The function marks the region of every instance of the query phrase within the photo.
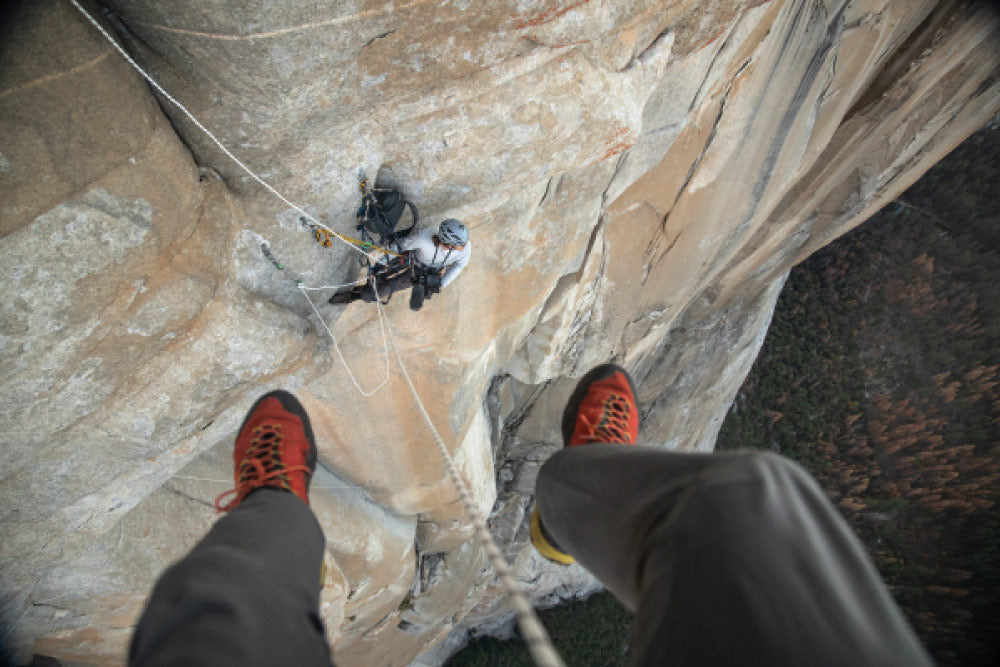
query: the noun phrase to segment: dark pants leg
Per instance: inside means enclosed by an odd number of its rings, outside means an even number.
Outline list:
[[[379,296],[383,301],[388,297],[397,291],[401,291],[412,287],[412,279],[409,271],[407,271],[395,277],[384,279],[380,279],[377,286]],[[362,288],[358,298],[366,302],[375,302],[376,298],[375,290],[369,282]]]
[[[259,489],[247,497],[237,508],[219,520],[186,557],[169,568],[159,579],[133,635],[129,657],[129,665],[330,665],[331,659],[319,613],[320,572],[326,538],[310,508],[292,493],[273,489]]]
[[[781,457],[762,453],[684,454],[649,448],[593,443],[561,450],[542,467],[537,484],[538,509],[547,532],[636,614],[632,649],[636,664],[645,665],[930,665],[930,660],[864,552],[864,548],[812,478],[801,467]]]

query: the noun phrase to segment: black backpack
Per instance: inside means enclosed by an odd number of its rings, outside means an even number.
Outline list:
[[[378,244],[383,246],[407,235],[417,225],[419,218],[418,210],[412,202],[406,200],[400,191],[393,189],[364,190],[362,203],[357,213],[358,223],[357,229],[362,231],[362,235],[369,234],[378,239]],[[406,207],[410,208],[413,220],[409,227],[401,230],[395,229],[402,217]]]

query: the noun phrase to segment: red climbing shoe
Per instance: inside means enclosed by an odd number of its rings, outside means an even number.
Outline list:
[[[616,443],[628,445],[635,444],[638,436],[639,416],[633,386],[627,372],[615,364],[604,364],[591,370],[579,381],[564,410],[562,424],[564,446],[576,446],[591,443]],[[574,558],[562,550],[544,527],[537,503],[530,518],[531,540],[538,552],[547,559],[561,565],[568,565],[575,562]]]
[[[579,382],[564,411],[562,423],[562,431],[565,447],[598,442],[634,445],[638,437],[639,417],[633,386],[625,369],[613,364],[604,364],[589,371]]]
[[[231,511],[254,490],[265,487],[290,491],[308,504],[308,487],[316,465],[317,451],[311,424],[304,408],[292,394],[280,390],[270,392],[256,401],[245,419],[237,437],[234,454],[234,475],[236,488],[220,495],[214,503],[218,511]],[[235,497],[222,506],[223,498],[233,493]]]

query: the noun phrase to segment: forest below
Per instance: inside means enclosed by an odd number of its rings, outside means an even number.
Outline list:
[[[740,391],[720,432],[716,450],[766,449],[789,456],[808,468],[862,539],[890,589],[935,660],[942,665],[1000,665],[1000,381],[1000,196],[1000,130],[995,127],[975,133],[900,197],[862,225],[791,270],[758,359]],[[628,665],[629,614],[607,593],[540,613],[568,665]],[[453,658],[448,665],[531,665],[521,642],[478,638]]]

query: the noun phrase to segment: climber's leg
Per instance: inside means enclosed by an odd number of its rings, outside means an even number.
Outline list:
[[[215,506],[232,493],[233,498],[220,509],[229,511],[185,558],[168,569],[157,583],[132,638],[129,659],[131,665],[329,665],[330,657],[319,613],[319,593],[325,537],[308,503],[308,488],[318,455],[309,418],[300,402],[287,391],[273,391],[261,397],[250,410],[238,433],[234,450],[234,490],[221,495]]]
[[[597,576],[636,616],[632,650],[638,664],[753,665],[927,665],[931,663],[857,540],[815,481],[797,465],[776,455],[754,453],[686,454],[612,444],[590,444],[558,451],[541,469],[537,485],[537,503],[546,528],[558,545]]]
[[[378,293],[378,297],[384,301],[395,292],[404,290],[412,286],[412,279],[408,270],[396,276],[378,281],[377,287]],[[374,303],[377,299],[375,290],[369,282],[361,291],[359,298],[366,302]]]
[[[290,492],[266,488],[252,492],[237,508],[219,520],[205,537],[186,557],[168,569],[156,584],[134,634],[129,657],[130,665],[330,665],[330,656],[319,614],[320,575],[325,539],[311,508]]]
[[[564,409],[561,428],[565,447],[581,447],[593,443],[612,443],[628,446],[634,445],[638,437],[640,417],[633,384],[627,371],[622,367],[612,363],[606,363],[593,368],[580,378]],[[559,543],[545,527],[540,505],[537,501],[530,520],[531,540],[537,551],[549,560],[562,565],[571,565],[574,561],[573,556],[560,547]]]
[[[348,304],[359,299],[364,288],[362,287],[354,287],[337,293],[336,293],[328,299],[328,303],[333,305]]]

